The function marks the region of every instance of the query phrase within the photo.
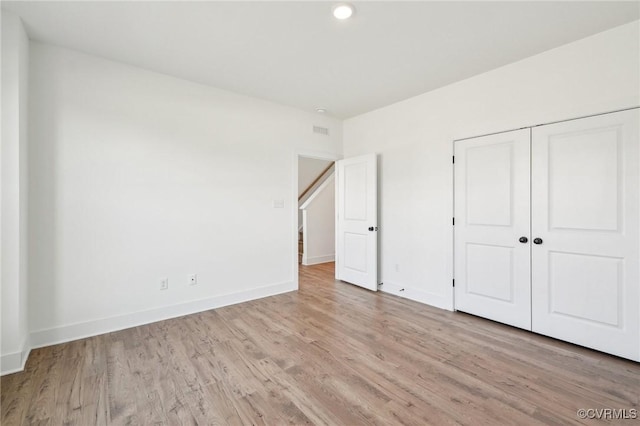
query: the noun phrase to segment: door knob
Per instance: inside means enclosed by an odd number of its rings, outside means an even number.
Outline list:
[[[536,238],[533,240],[534,244],[535,244],[539,245],[543,243],[543,240],[540,238]]]
[[[372,226],[367,229],[370,231],[377,231],[378,229],[378,227],[374,227]]]
[[[528,242],[528,238],[524,236],[523,236],[519,238],[519,242],[524,244]]]

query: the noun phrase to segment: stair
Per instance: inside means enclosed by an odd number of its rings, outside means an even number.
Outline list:
[[[315,193],[330,177],[334,175],[335,169],[335,162],[331,162],[298,197],[298,208],[303,207]],[[301,222],[299,222],[299,233],[298,246],[299,264],[302,264],[304,247],[303,240],[303,234]],[[302,216],[298,216],[300,221]]]
[[[303,233],[301,230],[299,233],[298,248],[299,260],[299,264],[303,263],[302,262],[303,252]]]

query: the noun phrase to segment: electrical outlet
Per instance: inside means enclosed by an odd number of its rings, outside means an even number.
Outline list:
[[[189,284],[192,285],[196,285],[197,283],[197,274],[191,274],[188,276]]]
[[[168,278],[161,278],[160,281],[160,290],[167,290],[169,285],[169,283]]]

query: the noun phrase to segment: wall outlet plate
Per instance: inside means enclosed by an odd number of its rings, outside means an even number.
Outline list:
[[[168,278],[161,278],[160,281],[160,290],[167,290],[169,285],[169,283]]]
[[[188,276],[189,284],[192,285],[196,285],[197,283],[197,274],[191,274]]]

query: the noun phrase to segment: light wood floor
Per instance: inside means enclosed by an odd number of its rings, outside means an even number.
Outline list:
[[[37,424],[59,425],[128,424],[209,424],[228,425],[331,424],[338,425],[449,424],[490,425],[568,424],[580,422],[575,412],[580,408],[639,409],[640,364],[609,356],[460,313],[447,312],[385,294],[376,294],[332,279],[333,263],[301,268],[301,282],[299,291],[33,351],[24,372],[3,377],[1,385],[2,425]],[[620,424],[638,424],[638,420],[625,420]]]

